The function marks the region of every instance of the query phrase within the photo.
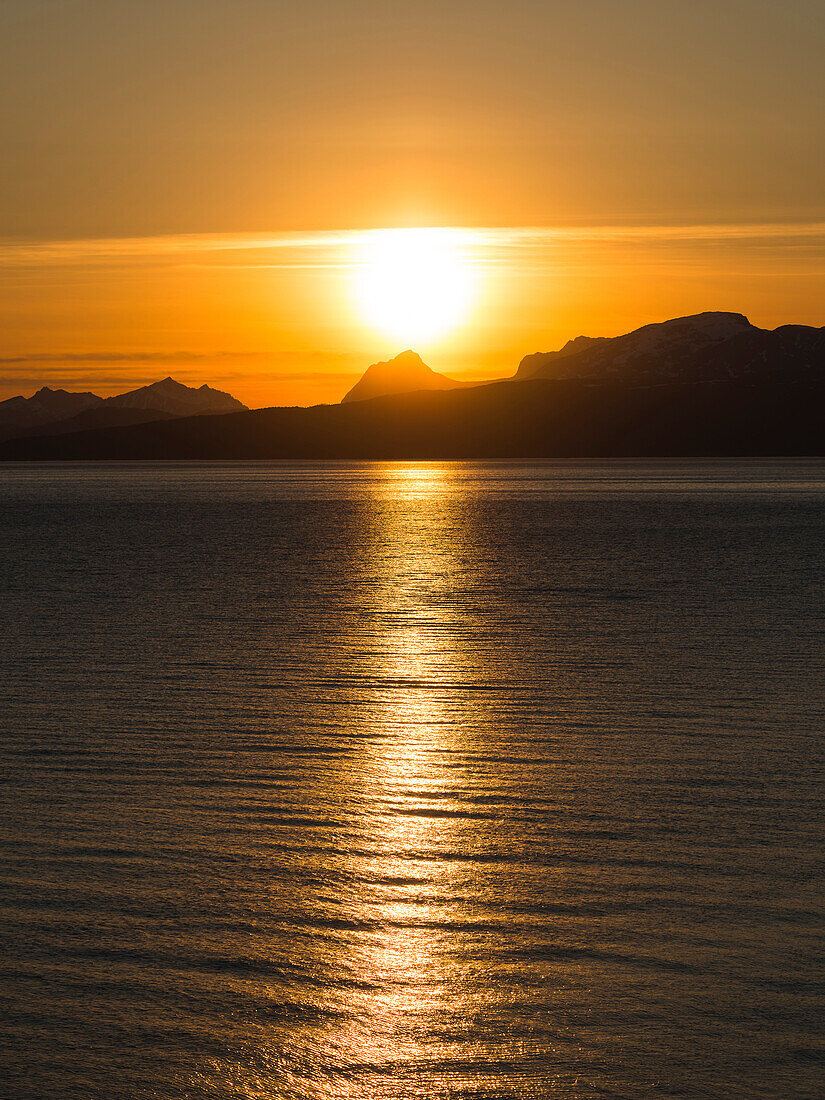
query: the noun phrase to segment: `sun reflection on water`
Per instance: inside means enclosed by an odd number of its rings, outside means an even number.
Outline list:
[[[461,637],[455,628],[458,614],[453,583],[462,547],[451,473],[443,466],[418,464],[388,467],[378,511],[382,522],[374,531],[374,546],[381,569],[372,593],[375,662],[372,669],[371,738],[363,762],[369,790],[363,819],[373,854],[364,859],[357,871],[366,889],[365,901],[375,918],[376,931],[362,942],[358,965],[378,982],[381,992],[366,1005],[363,1058],[385,1064],[420,1060],[422,1036],[436,1032],[462,995],[449,926],[451,912],[460,901],[460,890],[442,856],[457,847],[454,802],[457,785],[466,786],[461,719],[449,702],[449,687],[459,675]]]

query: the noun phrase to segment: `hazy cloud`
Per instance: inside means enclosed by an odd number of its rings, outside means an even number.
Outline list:
[[[212,234],[60,241],[0,242],[0,266],[13,267],[64,265],[94,265],[118,263],[185,263],[262,268],[349,268],[362,263],[364,246],[385,230],[223,235]],[[526,254],[533,253],[538,259],[542,253],[560,246],[585,245],[735,242],[795,247],[804,242],[825,243],[825,221],[812,222],[678,225],[559,227],[443,227],[440,231],[450,234],[456,249],[464,250],[474,263],[504,265],[515,260],[523,264]]]

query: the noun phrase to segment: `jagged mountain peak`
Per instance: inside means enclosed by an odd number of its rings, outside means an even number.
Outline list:
[[[151,390],[155,392],[166,390],[178,391],[194,389],[194,387],[189,387],[184,384],[179,382],[169,375],[165,378],[146,385],[141,389]]]
[[[432,369],[426,366],[418,353],[411,349],[407,349],[397,354],[393,359],[388,361],[388,364],[399,366],[419,364],[428,370]]]
[[[423,390],[436,390],[456,388],[464,384],[453,380],[432,370],[414,350],[407,349],[389,360],[375,363],[368,367],[363,376],[342,399],[342,403],[364,400],[399,393],[405,393]]]
[[[155,409],[167,413],[181,416],[246,410],[246,406],[230,395],[204,384],[197,388],[184,385],[170,376],[132,391],[109,398],[106,404],[116,408]]]
[[[48,422],[57,422],[72,417],[85,410],[103,404],[103,399],[90,392],[77,393],[43,386],[29,398],[19,396],[10,398],[0,402],[0,424],[6,431],[19,426],[22,429],[36,426]]]

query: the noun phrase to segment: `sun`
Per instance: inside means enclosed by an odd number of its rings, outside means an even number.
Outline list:
[[[441,228],[406,228],[370,231],[362,234],[356,259],[354,288],[361,314],[367,324],[402,343],[424,342],[443,336],[462,321],[469,310],[475,287],[475,272],[464,237],[460,230]]]

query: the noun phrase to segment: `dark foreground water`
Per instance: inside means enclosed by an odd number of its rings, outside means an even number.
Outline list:
[[[447,1098],[819,1098],[825,1095],[825,824],[825,464],[678,464],[22,466],[0,467],[2,782],[0,786],[0,1095],[5,1098],[292,1100]]]

